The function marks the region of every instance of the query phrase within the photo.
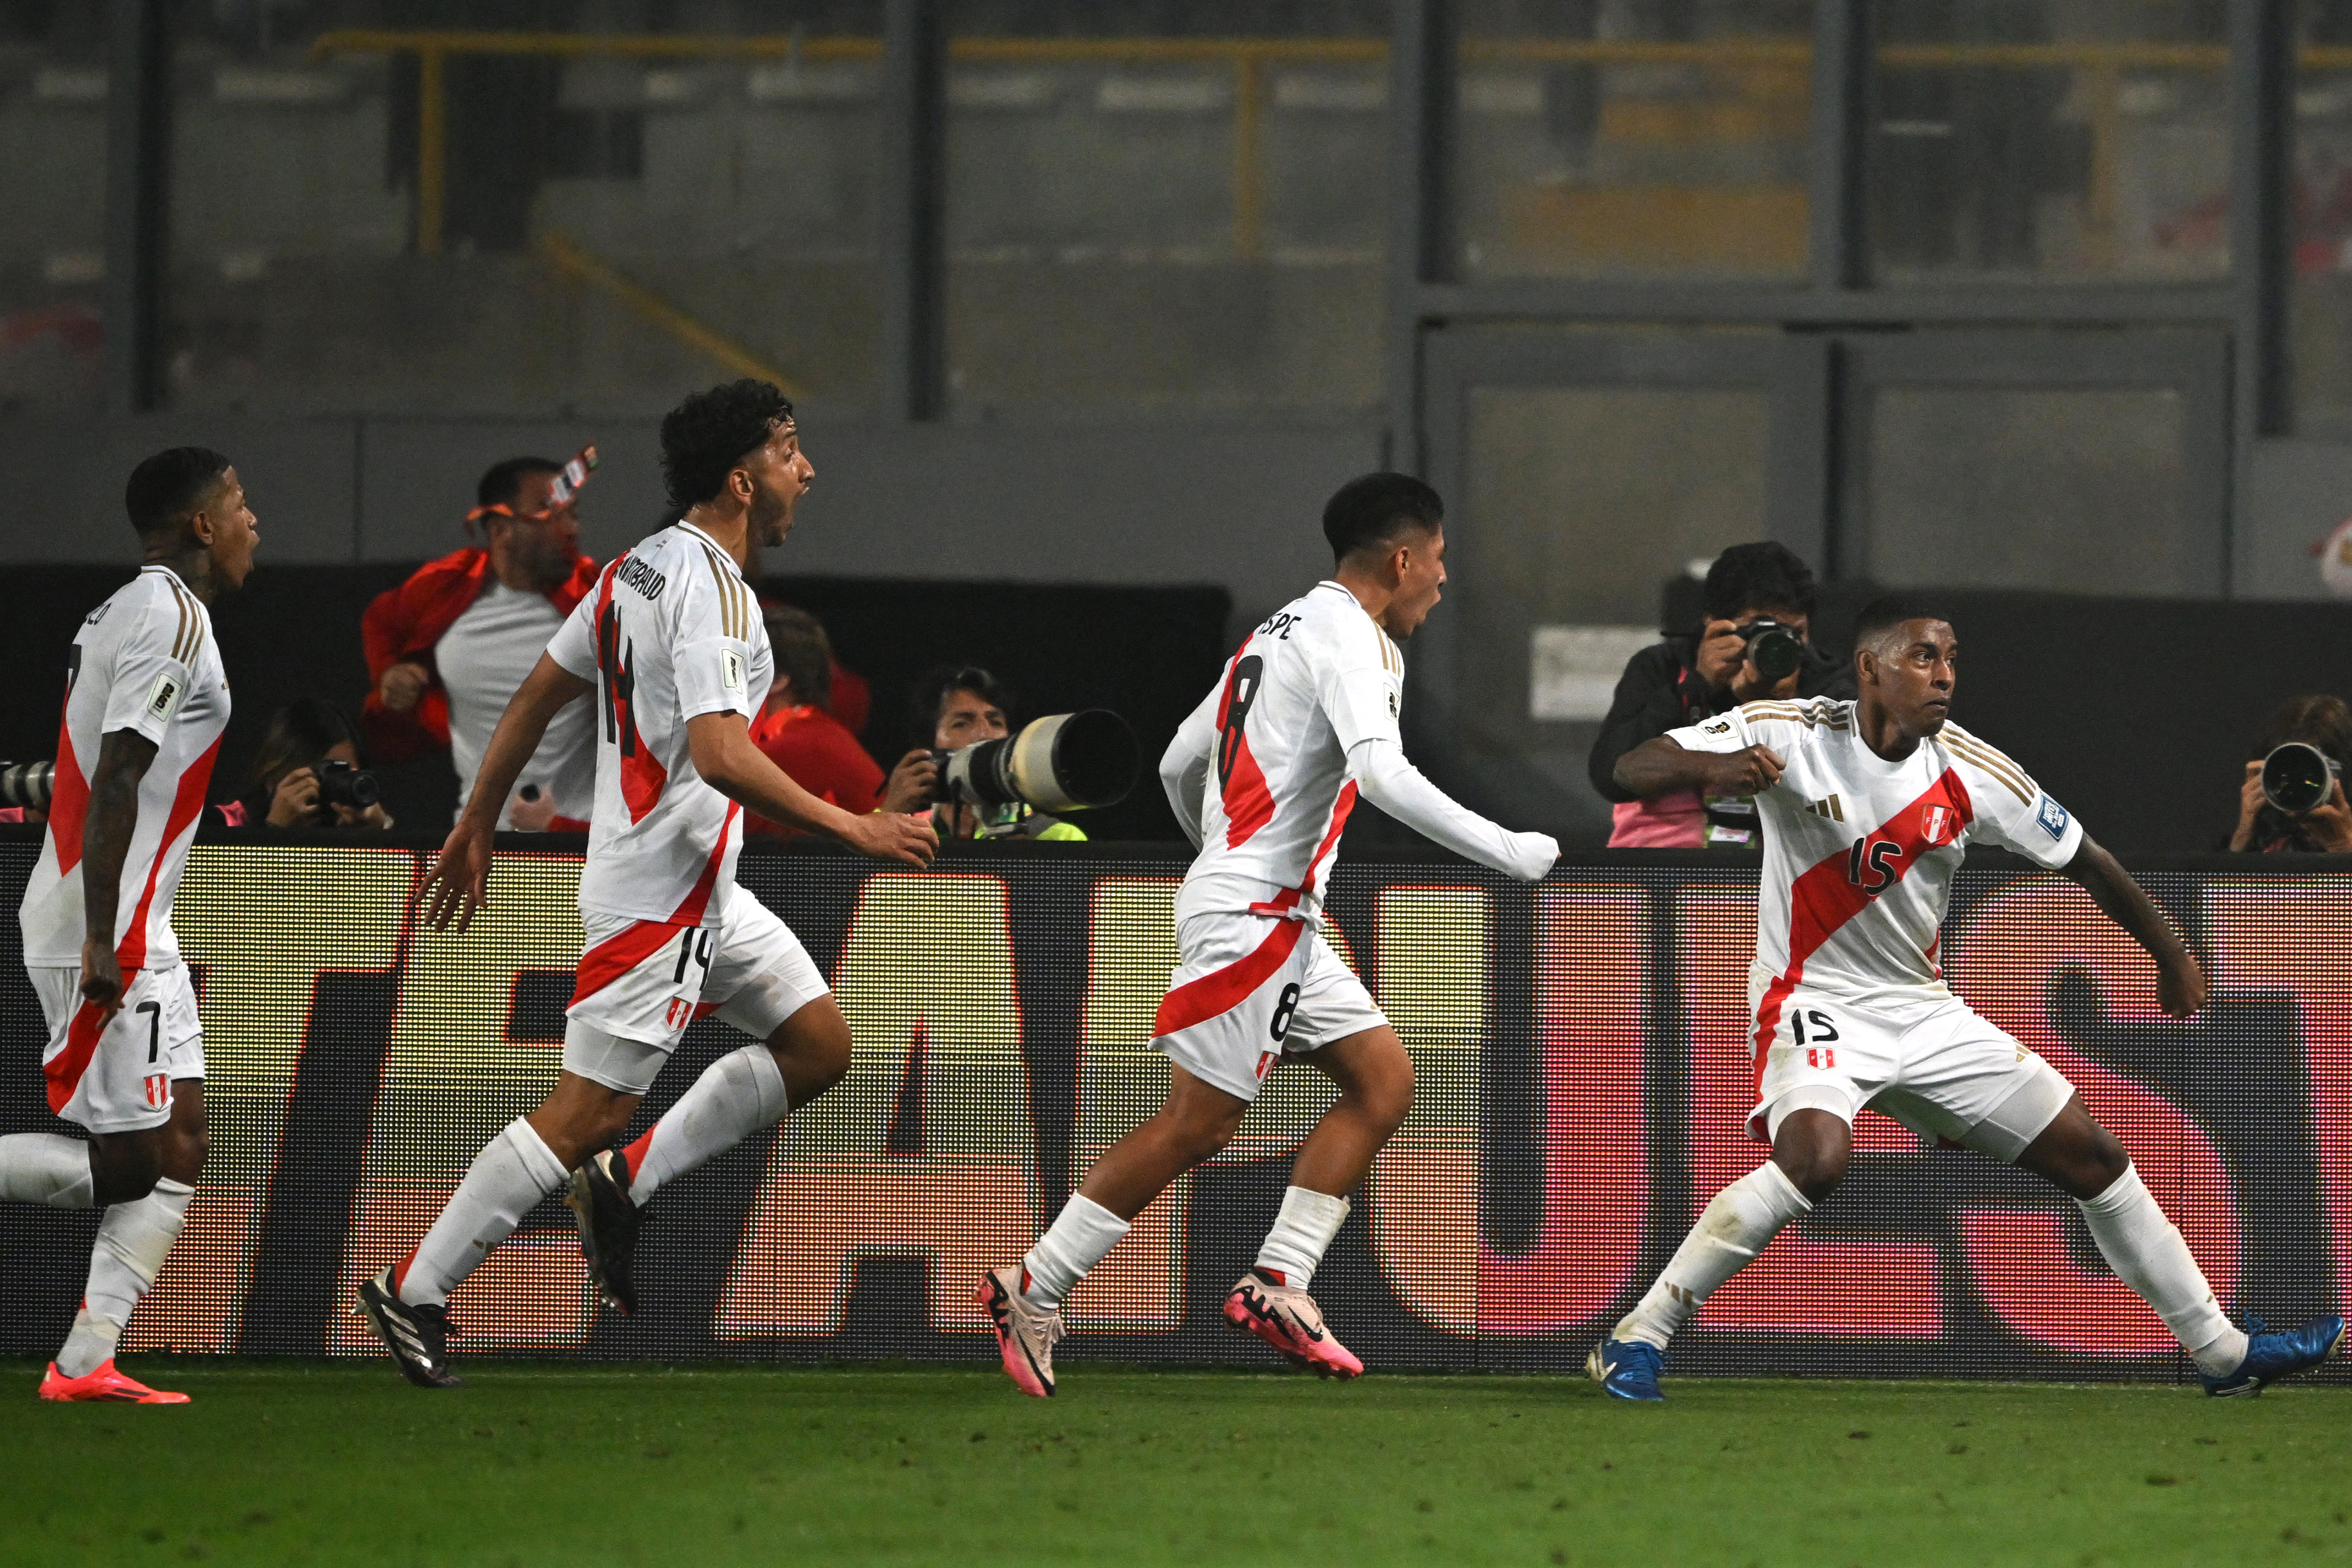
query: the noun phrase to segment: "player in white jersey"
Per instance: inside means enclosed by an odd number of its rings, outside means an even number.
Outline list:
[[[1445,582],[1442,501],[1431,487],[1406,475],[1373,474],[1349,482],[1327,505],[1322,523],[1336,560],[1335,574],[1266,619],[1234,655],[1222,678],[1179,729],[1160,768],[1174,812],[1200,849],[1175,903],[1180,963],[1156,1019],[1154,1046],[1170,1058],[1170,1089],[1160,1111],[1103,1155],[1025,1260],[984,1273],[976,1298],[992,1315],[1006,1371],[1026,1394],[1053,1395],[1052,1347],[1063,1334],[1059,1303],[1171,1181],[1227,1145],[1273,1064],[1292,1056],[1329,1076],[1340,1093],[1301,1145],[1279,1214],[1255,1263],[1226,1296],[1223,1317],[1322,1376],[1353,1377],[1364,1368],[1327,1330],[1307,1286],[1373,1159],[1410,1111],[1413,1072],[1404,1047],[1362,985],[1320,935],[1320,909],[1347,818],[1360,796],[1448,850],[1528,882],[1542,878],[1559,854],[1549,836],[1507,831],[1452,802],[1405,759],[1399,731],[1404,665],[1398,645],[1423,624]]]
[[[2159,1003],[2169,1017],[2188,1018],[2206,1002],[2206,977],[2169,920],[2105,850],[2008,757],[1948,720],[1958,649],[1950,623],[1930,603],[1897,596],[1871,604],[1857,627],[1858,701],[1759,702],[1650,741],[1619,759],[1615,779],[1642,799],[1692,787],[1755,796],[1767,833],[1751,991],[1758,1094],[1748,1130],[1772,1147],[1769,1160],[1715,1196],[1657,1281],[1588,1360],[1588,1372],[1617,1398],[1658,1400],[1657,1375],[1668,1340],[1723,1281],[1836,1187],[1848,1166],[1854,1113],[1867,1105],[1919,1132],[1958,1143],[2042,1176],[2075,1199],[2107,1265],[2157,1311],[2195,1362],[2209,1395],[2246,1395],[2336,1354],[2346,1325],[2331,1316],[2290,1333],[2245,1332],[2231,1323],[2178,1230],[2163,1214],[2123,1149],[2053,1067],[1969,1008],[1944,986],[1936,956],[1951,883],[1969,842],[1981,838],[2074,880],[2155,959]]]
[[[552,716],[569,702],[597,693],[596,798],[579,897],[586,936],[557,1085],[539,1110],[512,1123],[481,1153],[416,1250],[361,1286],[361,1309],[410,1382],[448,1386],[446,1297],[545,1196],[568,1186],[593,1279],[609,1304],[634,1310],[631,1251],[645,1203],[657,1186],[740,1142],[837,1082],[851,1062],[849,1029],[815,966],[782,922],[733,883],[745,810],[919,868],[930,861],[936,841],[919,817],[851,814],[803,790],[751,742],[748,721],[763,705],[773,664],[754,594],[740,570],[750,548],[782,544],[814,471],[800,449],[791,404],[772,384],[743,380],[688,398],[662,423],[664,476],[683,517],[611,563],[555,637],[499,720],[471,794],[431,876],[430,924],[465,925],[485,900],[496,819]],[[610,1149],[689,1022],[711,1012],[758,1040],[711,1065],[644,1138],[625,1152]]]
[[[84,1298],[68,1336],[38,1390],[44,1400],[184,1403],[186,1396],[152,1390],[119,1372],[112,1357],[122,1328],[178,1237],[206,1155],[203,1044],[197,1008],[172,925],[172,912],[231,702],[207,608],[216,595],[239,587],[250,571],[258,533],[235,468],[217,452],[178,447],[142,461],[126,486],[126,507],[143,545],[141,572],[87,617],[70,649],[48,830],[20,907],[25,964],[49,1028],[42,1065],[49,1111],[88,1131],[88,1141],[41,1132],[0,1137],[0,1197],[70,1208],[104,1206]]]

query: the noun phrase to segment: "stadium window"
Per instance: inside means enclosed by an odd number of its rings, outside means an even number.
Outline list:
[[[956,413],[983,417],[995,411],[1280,411],[1312,415],[1359,413],[1380,401],[1386,152],[1387,6],[1377,0],[1230,0],[1191,5],[953,0],[948,90],[948,397]]]

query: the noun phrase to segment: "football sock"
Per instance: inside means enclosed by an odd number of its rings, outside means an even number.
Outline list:
[[[94,1245],[84,1300],[67,1341],[56,1358],[58,1369],[66,1377],[84,1377],[113,1355],[123,1325],[155,1278],[182,1230],[194,1187],[164,1176],[145,1197],[108,1207]]]
[[[504,1239],[540,1200],[567,1184],[569,1173],[526,1119],[517,1118],[483,1149],[415,1253],[396,1273],[399,1299],[412,1305],[437,1305],[478,1266],[490,1249]]]
[[[789,1109],[787,1087],[772,1051],[762,1044],[740,1049],[712,1063],[654,1126],[623,1152],[632,1179],[628,1193],[633,1201],[643,1204],[663,1183],[692,1170],[783,1117]]]
[[[1719,1286],[1764,1249],[1783,1226],[1811,1211],[1811,1206],[1776,1164],[1769,1161],[1717,1193],[1664,1270],[1634,1310],[1615,1326],[1612,1338],[1646,1343],[1663,1352],[1676,1331]]]
[[[1023,1295],[1033,1306],[1054,1310],[1082,1278],[1097,1265],[1129,1228],[1129,1223],[1080,1194],[1073,1194],[1055,1221],[1024,1260]]]
[[[1276,1222],[1267,1235],[1257,1256],[1255,1266],[1286,1285],[1303,1290],[1307,1288],[1322,1257],[1351,1207],[1348,1200],[1290,1185],[1286,1190]]]
[[[94,1197],[89,1145],[80,1140],[53,1134],[35,1133],[0,1136],[0,1198],[41,1204],[62,1208],[86,1208],[93,1206]]]
[[[2158,1312],[2204,1374],[2219,1376],[2235,1371],[2247,1354],[2248,1335],[2230,1322],[2176,1226],[2166,1217],[2133,1166],[2096,1197],[2077,1202],[2091,1233],[2109,1268]]]

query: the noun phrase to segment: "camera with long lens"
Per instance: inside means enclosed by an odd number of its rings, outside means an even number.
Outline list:
[[[2263,793],[2270,805],[2291,816],[2302,816],[2326,803],[2333,797],[2341,765],[2317,747],[2306,742],[2288,741],[2273,748],[2263,760],[2260,778]]]
[[[992,810],[1019,802],[1048,813],[1111,806],[1126,797],[1134,785],[1139,766],[1139,750],[1132,730],[1117,714],[1098,709],[1039,717],[1008,737],[984,741],[932,756],[940,772],[933,799]]]
[[[332,759],[320,761],[312,769],[318,784],[318,802],[320,807],[344,806],[362,810],[379,803],[382,798],[380,785],[373,774],[345,760]]]
[[[47,811],[53,795],[54,764],[48,760],[10,764],[0,763],[0,807]]]
[[[1765,681],[1775,685],[1799,671],[1802,661],[1802,640],[1793,628],[1770,618],[1759,618],[1736,627],[1736,632],[1747,644],[1748,656]]]

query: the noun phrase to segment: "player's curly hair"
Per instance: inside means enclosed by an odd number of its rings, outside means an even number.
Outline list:
[[[680,509],[712,500],[725,485],[728,473],[768,440],[777,425],[793,419],[793,405],[777,386],[765,381],[746,378],[689,396],[664,418],[660,430],[663,474],[669,501]]]
[[[168,449],[147,457],[135,466],[126,485],[125,504],[130,522],[142,538],[174,528],[202,505],[231,465],[228,457],[207,447],[185,446]]]

